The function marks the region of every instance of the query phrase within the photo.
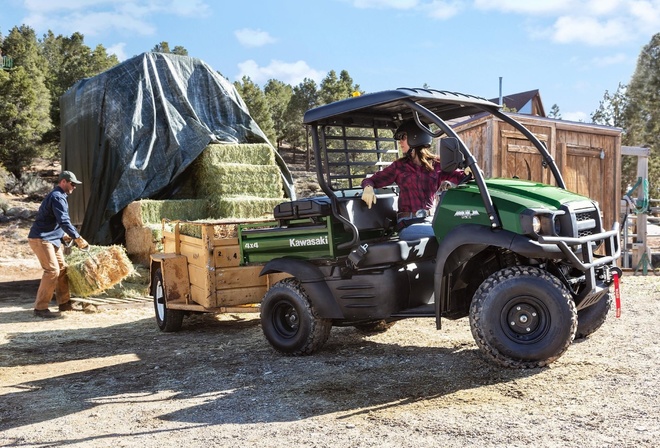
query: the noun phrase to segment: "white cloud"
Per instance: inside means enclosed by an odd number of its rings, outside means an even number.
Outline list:
[[[368,9],[372,8],[377,9],[398,9],[402,10],[411,9],[418,5],[418,0],[352,0],[351,2],[354,7],[361,9]]]
[[[563,120],[578,122],[590,122],[590,115],[584,112],[578,111],[576,112],[560,112]]]
[[[305,61],[299,61],[291,63],[276,60],[272,60],[268,66],[261,67],[253,60],[248,60],[238,64],[239,74],[235,77],[238,81],[244,76],[248,76],[251,80],[257,84],[263,84],[270,79],[277,79],[287,84],[294,85],[298,85],[306,78],[311,79],[318,83],[323,79],[325,73],[311,68]]]
[[[118,61],[123,61],[127,59],[127,54],[126,56],[125,48],[126,44],[122,42],[113,45],[107,48],[106,51],[109,54],[113,54],[120,60]]]
[[[476,9],[485,10],[493,10],[512,13],[527,14],[549,14],[566,11],[569,6],[576,3],[574,0],[552,0],[548,1],[528,0],[474,0],[474,5]]]
[[[242,28],[244,29],[236,30],[234,33],[240,44],[247,47],[259,47],[276,42],[276,39],[268,34],[270,33],[256,29]]]
[[[462,7],[465,3],[454,1],[435,0],[430,3],[423,6],[422,9],[428,12],[429,16],[435,19],[444,20],[448,19],[455,16],[461,12]]]
[[[631,34],[620,20],[616,19],[601,21],[591,17],[568,16],[564,16],[557,19],[553,26],[552,39],[557,42],[565,44],[575,42],[580,42],[595,46],[609,46],[613,42],[631,40]]]
[[[35,28],[42,29],[66,29],[72,32],[80,32],[86,35],[99,35],[105,31],[115,29],[130,33],[144,35],[152,35],[157,31],[152,16],[156,14],[182,16],[204,16],[211,9],[204,0],[173,0],[165,1],[143,0],[24,0],[24,5],[27,12],[25,23]]]
[[[593,46],[613,46],[657,32],[660,27],[660,0],[564,0],[544,1],[522,0],[474,0],[473,4],[476,9],[531,16],[537,16],[537,21],[530,29],[530,35],[537,38],[548,38],[556,42],[565,44],[574,43],[581,43]],[[553,20],[553,25],[543,25],[538,20]]]

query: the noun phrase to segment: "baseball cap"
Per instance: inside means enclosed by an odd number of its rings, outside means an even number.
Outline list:
[[[73,172],[69,171],[64,171],[60,174],[59,179],[60,182],[63,178],[64,179],[72,183],[77,184],[77,185],[82,184],[82,182],[78,180]]]

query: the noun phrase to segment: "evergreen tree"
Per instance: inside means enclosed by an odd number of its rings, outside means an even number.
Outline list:
[[[346,70],[342,70],[338,78],[335,70],[331,70],[322,81],[319,90],[319,104],[326,104],[351,97],[354,91],[359,91],[359,85],[354,85],[352,79]]]
[[[0,69],[0,101],[3,106],[0,110],[0,163],[18,178],[21,178],[23,168],[28,167],[33,159],[39,152],[39,144],[43,135],[48,129],[50,125],[48,114],[48,92],[43,84],[36,82],[24,67],[19,66],[8,72]]]
[[[266,135],[269,141],[276,142],[276,136],[270,110],[265,96],[262,90],[247,76],[243,76],[241,82],[237,81],[234,84],[238,92],[245,102],[252,117]]]
[[[616,127],[625,128],[624,115],[623,117],[624,110],[627,104],[626,86],[620,83],[615,93],[611,94],[606,90],[597,110],[592,113],[591,116],[592,123]]]
[[[623,112],[625,131],[623,139],[624,144],[632,146],[642,146],[649,145],[651,149],[651,154],[649,158],[649,190],[651,198],[660,198],[660,61],[660,32],[652,37],[651,41],[643,48],[638,58],[635,71],[627,88],[627,101]]]
[[[49,117],[50,96],[45,80],[48,73],[48,68],[45,58],[41,55],[34,30],[27,26],[13,27],[9,34],[2,42],[2,53],[13,58],[13,69],[4,75],[0,91],[1,113],[0,134],[0,162],[17,177],[21,177],[23,167],[29,166],[33,158],[43,152],[42,138],[51,127],[51,121]]]
[[[549,118],[560,119],[562,118],[559,108],[557,104],[553,104],[548,115]]]
[[[188,56],[188,51],[182,46],[175,46],[171,51],[168,42],[163,41],[153,47],[152,52],[169,53],[184,56]]]
[[[319,97],[316,84],[312,79],[305,78],[301,83],[293,88],[291,99],[288,105],[286,113],[286,140],[294,147],[303,147],[308,148],[307,136],[305,127],[302,123],[304,114],[307,110],[312,108],[318,105]]]
[[[115,55],[109,55],[103,46],[99,45],[92,51],[84,42],[84,36],[80,33],[73,33],[69,38],[61,35],[55,36],[50,29],[41,42],[41,51],[47,62],[49,68],[46,82],[51,95],[50,115],[53,125],[51,131],[43,137],[46,142],[54,144],[59,143],[60,125],[60,113],[59,98],[71,87],[77,82],[82,79],[94,76],[120,63]]]
[[[269,106],[274,127],[277,147],[280,147],[285,137],[286,131],[286,112],[293,93],[293,90],[291,86],[275,79],[271,79],[266,84],[264,88],[264,93]]]

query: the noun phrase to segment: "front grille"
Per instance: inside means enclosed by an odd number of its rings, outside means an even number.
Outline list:
[[[572,221],[568,228],[572,229],[572,236],[577,237],[583,237],[593,235],[602,231],[601,227],[600,212],[597,206],[591,202],[583,202],[579,203],[571,203],[564,206],[565,211],[567,212],[564,219]]]

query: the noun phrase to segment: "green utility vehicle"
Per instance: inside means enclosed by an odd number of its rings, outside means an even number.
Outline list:
[[[264,336],[277,351],[290,355],[307,355],[319,350],[328,339],[332,326],[353,326],[364,332],[384,331],[399,319],[433,317],[439,330],[443,319],[468,318],[476,342],[488,359],[506,367],[529,368],[547,365],[562,355],[576,336],[585,337],[601,327],[611,306],[610,288],[621,271],[615,265],[620,255],[618,224],[611,230],[604,230],[598,203],[568,191],[556,164],[542,143],[524,126],[500,111],[499,106],[482,98],[439,90],[402,88],[354,97],[308,110],[303,119],[311,132],[318,179],[325,196],[285,202],[274,208],[274,221],[237,225],[238,267],[259,267],[260,277],[270,279],[262,286],[265,293],[259,307]],[[360,181],[401,157],[392,133],[402,121],[412,119],[436,139],[444,172],[466,167],[470,173],[458,186],[439,191],[433,221],[434,237],[411,241],[400,240],[396,231],[398,186],[376,189],[377,200],[370,210],[361,199]],[[543,166],[553,173],[555,186],[517,179],[485,179],[475,157],[450,125],[486,112],[511,125],[530,140],[542,156]],[[161,284],[159,304],[162,312],[168,301]]]

